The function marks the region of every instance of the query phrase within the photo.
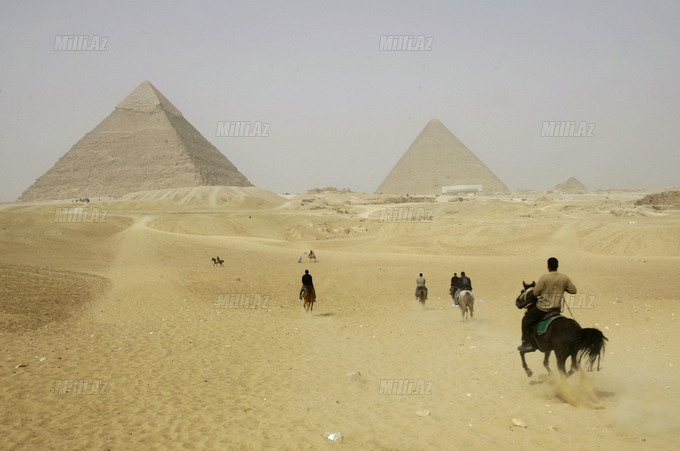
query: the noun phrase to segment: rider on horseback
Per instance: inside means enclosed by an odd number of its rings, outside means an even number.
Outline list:
[[[467,290],[472,291],[471,281],[469,277],[468,278],[463,270],[459,279],[458,277],[458,283],[457,288],[454,295],[454,304],[458,306],[458,296],[459,292],[463,290]]]
[[[302,277],[302,285],[299,296],[299,300],[301,301],[303,292],[308,288],[314,288],[313,283],[312,276],[310,275],[308,270],[305,270],[305,274]]]
[[[427,299],[428,289],[425,285],[426,283],[426,279],[424,278],[422,273],[420,273],[420,274],[416,281],[417,285],[415,291],[415,296],[417,300],[418,298],[418,290],[422,287],[425,291],[426,295],[426,299]]]
[[[528,308],[522,320],[522,345],[518,347],[518,350],[524,352],[531,352],[536,350],[531,339],[531,331],[542,318],[549,312],[560,312],[565,291],[571,294],[576,294],[577,289],[568,276],[562,274],[557,271],[558,265],[558,260],[553,257],[548,259],[547,264],[549,273],[542,276],[536,285],[533,289],[533,294],[538,300],[536,303]]]
[[[459,278],[456,272],[454,275],[451,279],[451,284],[449,292],[453,296],[458,289],[459,285]],[[454,304],[458,306],[457,298],[456,300],[454,295]]]

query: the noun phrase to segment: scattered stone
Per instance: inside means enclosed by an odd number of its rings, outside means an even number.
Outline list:
[[[425,417],[431,415],[431,412],[427,410],[420,410],[416,412],[418,416]]]
[[[512,423],[514,426],[526,428],[527,426],[527,424],[523,421],[519,419],[512,419]]]
[[[328,438],[329,440],[336,441],[342,438],[342,436],[340,432],[336,432],[330,433],[332,432],[326,432],[325,434],[324,432],[324,437]]]
[[[347,376],[348,381],[353,382],[365,382],[359,371],[353,371],[355,372],[348,373]]]

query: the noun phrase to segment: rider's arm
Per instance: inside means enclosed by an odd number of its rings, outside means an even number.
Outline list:
[[[571,294],[575,294],[577,293],[577,289],[573,283],[568,277],[567,279],[567,284],[565,288],[565,291]]]
[[[544,284],[544,279],[545,278],[541,277],[534,288],[533,293],[537,298],[540,297],[541,294],[544,288],[545,282]]]

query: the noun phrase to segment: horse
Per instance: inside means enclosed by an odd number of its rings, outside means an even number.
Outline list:
[[[309,260],[312,261],[317,262],[316,256],[314,252],[312,251],[310,251],[310,253],[308,255]]]
[[[460,290],[458,294],[458,305],[461,311],[463,321],[468,321],[467,315],[469,311],[469,318],[472,319],[473,317],[474,303],[474,296],[471,290]],[[455,297],[455,291],[453,295]]]
[[[217,266],[219,264],[221,266],[223,266],[224,260],[217,258],[212,258],[212,259],[214,266]]]
[[[303,296],[304,303],[303,306],[308,313],[312,313],[314,303],[316,302],[316,297],[315,290],[313,287],[309,287],[304,290],[302,297]]]
[[[425,288],[423,287],[419,287],[416,292],[417,297],[419,302],[424,306],[427,298],[427,292]]]
[[[597,370],[600,371],[600,360],[605,350],[605,344],[608,340],[598,328],[582,328],[574,319],[559,317],[551,322],[545,333],[541,335],[537,335],[535,326],[532,331],[531,339],[535,346],[544,353],[543,365],[550,375],[549,360],[550,354],[554,350],[559,372],[566,377],[579,370],[581,359],[585,356],[588,364],[587,371],[592,371],[597,360]],[[523,282],[524,288],[515,302],[518,309],[527,308],[535,304],[539,299],[532,293],[536,283],[528,284]],[[523,367],[528,377],[532,377],[533,373],[526,364],[525,355],[526,351],[520,351],[521,358]],[[571,357],[571,368],[567,374],[565,365],[568,357]]]

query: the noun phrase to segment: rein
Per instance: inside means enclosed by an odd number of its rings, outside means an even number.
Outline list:
[[[574,320],[576,320],[575,317],[572,312],[569,306],[564,297],[563,296],[562,304],[564,304],[567,308],[568,309],[570,314]],[[599,362],[598,361],[598,366],[599,366]],[[598,372],[599,370],[599,368],[598,367]]]

